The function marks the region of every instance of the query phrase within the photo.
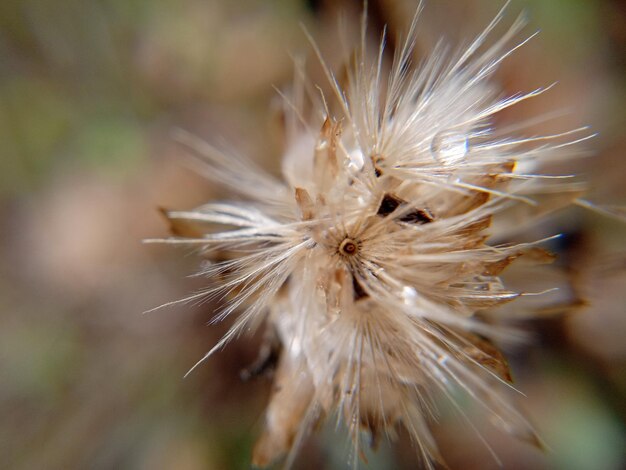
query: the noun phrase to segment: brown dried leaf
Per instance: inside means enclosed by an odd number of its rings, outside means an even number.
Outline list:
[[[171,218],[169,210],[159,207],[158,210],[164,216],[168,223],[170,233],[175,236],[193,238],[201,238],[204,233],[197,222],[190,221],[185,219],[177,218]]]
[[[465,354],[475,361],[493,372],[499,377],[509,383],[513,382],[509,365],[504,355],[497,346],[487,339],[471,334],[464,334],[462,335],[470,344],[466,344],[462,349]]]
[[[505,269],[516,259],[521,255],[515,253],[514,255],[510,255],[503,259],[495,262],[486,264],[482,274],[486,276],[497,276]]]
[[[297,187],[299,188],[295,188],[295,198],[299,208],[301,215],[302,220],[312,220],[314,213],[314,205],[312,200],[308,192],[305,189]]]
[[[309,376],[300,372],[293,358],[288,355],[284,355],[280,358],[271,398],[266,413],[264,430],[254,446],[252,458],[252,465],[259,467],[266,467],[285,455],[293,446],[302,423],[309,408],[314,388]]]
[[[321,129],[319,138],[314,153],[314,180],[317,186],[318,192],[323,193],[327,192],[333,183],[339,172],[339,163],[337,159],[337,148],[338,140],[342,132],[341,123],[336,121],[332,121],[327,117],[324,122]]]
[[[550,264],[554,262],[556,258],[555,254],[549,251],[539,247],[533,247],[524,250],[521,254],[525,259],[534,263],[541,264]]]

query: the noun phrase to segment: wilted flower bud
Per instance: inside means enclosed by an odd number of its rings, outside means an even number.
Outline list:
[[[411,65],[417,17],[389,67],[384,64],[384,39],[378,51],[367,51],[364,38],[341,83],[325,64],[330,93],[323,93],[305,79],[300,65],[292,90],[283,96],[288,141],[283,161],[283,178],[280,182],[245,160],[225,153],[184,132],[178,137],[210,166],[209,176],[247,201],[210,203],[189,212],[168,212],[182,236],[161,241],[200,246],[208,257],[220,252],[228,258],[210,265],[202,272],[216,283],[194,297],[228,299],[216,318],[237,315],[234,326],[205,359],[246,328],[266,324],[277,360],[274,391],[266,413],[265,428],[254,449],[253,462],[263,467],[289,454],[288,465],[303,437],[322,419],[338,415],[353,439],[355,466],[365,437],[374,446],[382,432],[392,435],[397,427],[406,427],[427,467],[441,458],[429,428],[438,396],[448,397],[456,408],[455,394],[459,389],[482,405],[498,427],[521,439],[540,445],[532,427],[509,402],[511,375],[506,361],[495,344],[512,333],[503,323],[508,309],[501,306],[533,293],[512,291],[500,278],[501,272],[521,256],[544,263],[552,258],[535,243],[501,244],[501,240],[537,217],[570,204],[580,196],[579,187],[565,185],[562,178],[542,175],[543,164],[570,151],[571,145],[588,137],[583,128],[557,135],[526,137],[510,135],[494,127],[494,114],[543,92],[544,88],[503,98],[490,78],[501,62],[526,41],[514,42],[524,22],[518,20],[500,40],[489,38],[502,13],[467,48],[455,55],[438,48],[416,68]],[[184,225],[204,226],[204,236],[185,239]],[[485,321],[486,313],[498,308],[495,320]]]

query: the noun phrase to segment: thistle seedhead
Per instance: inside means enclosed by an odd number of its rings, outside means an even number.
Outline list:
[[[383,39],[377,52],[368,51],[363,37],[341,85],[312,42],[328,77],[328,93],[306,81],[303,66],[297,63],[294,87],[283,95],[287,134],[282,180],[277,180],[245,160],[229,155],[184,132],[178,137],[209,165],[207,176],[238,194],[246,202],[209,203],[192,211],[167,213],[182,235],[161,241],[199,246],[206,257],[219,253],[226,259],[207,266],[202,273],[217,283],[186,300],[214,298],[227,299],[216,319],[237,315],[234,326],[204,359],[243,331],[265,323],[279,347],[274,391],[266,413],[265,428],[254,449],[253,462],[263,467],[288,454],[288,466],[303,437],[323,418],[333,416],[346,426],[354,444],[353,461],[356,466],[364,437],[374,446],[382,432],[391,435],[402,425],[412,437],[427,468],[441,460],[429,427],[439,395],[447,398],[458,408],[454,395],[460,389],[486,409],[496,425],[519,438],[538,445],[539,441],[528,421],[511,405],[507,389],[512,379],[506,360],[495,344],[511,333],[501,321],[508,303],[530,293],[509,290],[499,275],[519,257],[550,259],[535,243],[493,244],[503,235],[577,199],[581,189],[540,173],[544,163],[571,153],[571,145],[588,137],[581,128],[563,134],[528,137],[512,136],[495,128],[492,117],[505,108],[545,92],[544,88],[503,98],[490,78],[501,62],[529,39],[513,42],[524,23],[518,19],[500,40],[488,39],[503,12],[465,49],[454,56],[440,45],[415,69],[411,63],[418,14],[390,65],[386,65]],[[203,227],[203,236],[186,238],[184,226]],[[485,312],[500,311],[497,321],[485,321]]]

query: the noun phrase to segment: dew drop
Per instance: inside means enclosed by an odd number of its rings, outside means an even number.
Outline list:
[[[363,154],[360,149],[356,149],[348,153],[347,164],[348,168],[351,172],[355,173],[359,171],[363,168],[364,164],[364,159]]]
[[[436,134],[433,138],[431,144],[431,154],[435,160],[444,165],[453,165],[462,162],[469,150],[469,144],[467,134],[460,132],[444,130]]]
[[[413,287],[408,286],[404,286],[402,289],[402,297],[405,304],[410,305],[414,304],[417,298],[418,297],[417,292]]]
[[[297,337],[293,337],[290,342],[289,345],[289,352],[292,356],[293,357],[298,357],[301,353],[302,349],[302,345],[300,339]]]
[[[440,365],[445,365],[449,358],[450,357],[446,354],[442,354],[438,356],[437,361]]]

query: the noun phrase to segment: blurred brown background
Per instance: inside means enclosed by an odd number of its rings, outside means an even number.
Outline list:
[[[230,142],[235,149],[276,169],[279,150],[271,101],[277,99],[271,85],[284,86],[290,81],[293,53],[311,54],[298,22],[304,23],[325,50],[332,51],[338,9],[355,21],[361,4],[355,1],[253,0],[1,0],[0,5],[0,343],[0,468],[23,469],[248,469],[252,443],[259,429],[270,382],[263,379],[243,384],[238,373],[255,358],[256,339],[235,342],[184,380],[182,375],[215,343],[228,325],[207,326],[212,306],[180,306],[142,315],[145,310],[186,295],[204,284],[204,280],[185,278],[198,267],[198,260],[183,250],[141,245],[141,238],[167,235],[167,228],[156,208],[191,208],[221,194],[193,172],[169,132],[179,126],[211,140]],[[536,342],[512,354],[517,386],[529,396],[521,401],[550,447],[546,455],[484,427],[484,432],[508,468],[624,469],[626,398],[626,285],[623,224],[576,208],[561,215],[551,228],[566,235],[557,247],[561,265],[575,274],[579,288],[592,306],[564,318],[536,321]],[[510,119],[564,108],[569,114],[544,128],[548,132],[589,124],[600,135],[586,146],[596,155],[578,164],[591,183],[591,198],[599,203],[623,204],[626,199],[626,5],[620,0],[516,0],[509,9],[507,24],[523,9],[530,15],[529,33],[540,27],[542,34],[505,63],[498,77],[507,91],[530,90],[559,80],[559,85],[547,95],[512,111]],[[473,37],[488,23],[502,3],[489,0],[429,0],[422,18],[419,50],[426,51],[442,34],[455,42]],[[462,420],[446,410],[436,433],[452,469],[497,468]],[[332,429],[311,440],[296,468],[346,468],[345,446],[335,444]],[[370,0],[373,29],[388,22],[392,35],[405,27],[414,7],[412,1]],[[365,468],[415,468],[414,453],[406,443],[382,449]]]

